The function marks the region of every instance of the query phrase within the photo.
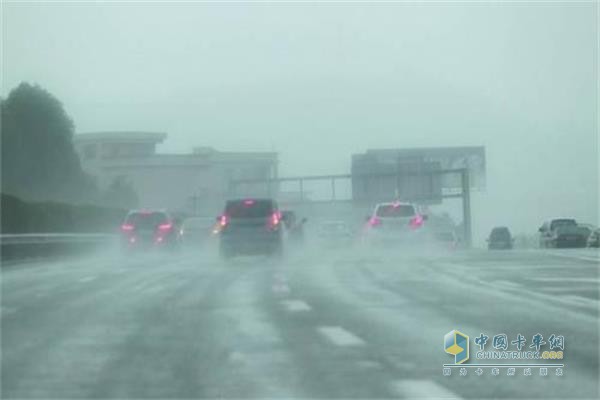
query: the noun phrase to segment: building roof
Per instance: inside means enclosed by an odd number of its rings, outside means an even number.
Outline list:
[[[363,153],[352,155],[358,157],[363,157],[366,155],[375,155],[373,156],[384,155],[419,156],[454,156],[459,155],[463,156],[471,154],[484,154],[485,150],[485,146],[452,146],[448,147],[433,147],[411,148],[404,148],[372,149],[368,149]]]
[[[162,132],[129,131],[128,131],[107,131],[103,132],[77,133],[74,137],[74,141],[79,143],[88,142],[137,142],[160,143],[166,139],[167,134]]]

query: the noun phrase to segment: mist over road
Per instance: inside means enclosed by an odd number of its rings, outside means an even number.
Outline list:
[[[2,268],[2,398],[250,398],[263,397],[342,398],[484,397],[517,398],[592,398],[598,396],[598,252],[584,250],[491,252],[476,250],[440,254],[435,252],[407,254],[402,251],[379,254],[339,249],[323,251],[290,251],[282,261],[260,257],[243,257],[225,263],[210,253],[149,254],[128,258],[111,254],[87,258],[23,263]],[[454,328],[471,336],[471,341],[482,332],[491,335],[505,332],[511,339],[519,333],[527,337],[527,347],[534,333],[565,335],[564,375],[539,376],[535,368],[532,376],[493,376],[487,368],[481,377],[470,367],[467,376],[459,376],[459,368],[453,368],[451,376],[442,376],[443,364],[453,363],[453,357],[443,351],[443,336]],[[475,361],[476,345],[471,343],[471,363]]]

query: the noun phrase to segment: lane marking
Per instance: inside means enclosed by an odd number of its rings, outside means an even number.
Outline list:
[[[558,257],[571,259],[576,260],[591,261],[600,264],[600,258],[598,257],[590,256],[586,256],[574,254],[570,254],[554,252],[548,252],[544,254],[546,254]]]
[[[576,295],[563,295],[565,296],[560,296],[560,298],[563,302],[575,305],[593,307],[597,307],[598,305],[599,300],[597,300]]]
[[[353,346],[364,345],[365,343],[363,340],[350,332],[340,327],[336,326],[321,326],[316,329],[331,342],[338,346]]]
[[[288,311],[293,312],[309,311],[312,309],[311,308],[308,304],[303,301],[299,300],[289,300],[281,302],[283,305]]]
[[[534,301],[540,306],[549,308],[558,305],[566,308],[579,307],[587,311],[592,308],[596,310],[597,304],[585,304],[582,302],[564,301],[564,297],[548,293],[531,291],[525,292],[522,290],[512,289],[505,286],[504,290],[496,290],[490,293],[490,295],[503,297],[509,300],[515,300],[519,297],[527,300],[531,302]],[[453,284],[457,284],[470,287],[474,284],[479,286],[478,289],[482,289],[486,288],[497,289],[490,282],[472,277],[468,277],[461,276],[458,272],[456,275],[452,272],[454,267],[463,267],[459,264],[443,263],[439,263],[440,266],[448,267],[447,279],[452,277]],[[576,315],[576,319],[584,319],[590,323],[597,324],[597,316],[592,316],[581,310],[577,310],[569,314]]]
[[[273,292],[278,293],[290,293],[291,291],[291,290],[287,284],[275,283],[272,287]]]
[[[236,351],[232,351],[228,356],[228,361],[235,364],[244,364],[246,361],[246,357],[243,353]]]
[[[556,282],[560,283],[565,282],[581,283],[600,284],[600,280],[597,278],[586,278],[564,277],[532,277],[526,279],[529,280],[543,282]]]
[[[490,283],[494,286],[504,288],[515,289],[521,287],[521,284],[518,283],[505,280],[496,280],[491,282]]]
[[[455,399],[461,399],[461,397],[449,390],[431,380],[401,380],[392,382],[391,389],[396,393],[405,398],[432,398]]]
[[[90,276],[86,277],[79,279],[79,282],[84,283],[94,281],[96,278],[96,276]]]

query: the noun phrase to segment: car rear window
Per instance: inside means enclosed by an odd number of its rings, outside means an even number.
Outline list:
[[[554,229],[558,227],[569,226],[576,226],[577,224],[575,220],[571,219],[560,219],[552,221],[551,225],[551,229]]]
[[[411,205],[396,205],[390,204],[392,205],[382,205],[378,206],[376,213],[378,217],[390,218],[401,217],[410,217],[415,215],[415,208]]]
[[[134,226],[139,229],[154,229],[157,225],[168,222],[168,217],[165,213],[159,212],[149,212],[147,213],[139,212],[128,214],[125,222]]]
[[[246,199],[248,200],[229,201],[226,205],[225,214],[231,218],[262,218],[270,216],[273,212],[275,207],[272,201],[268,200],[260,200]]]
[[[491,235],[492,238],[506,238],[510,237],[510,233],[508,229],[509,228],[496,228],[492,230]]]

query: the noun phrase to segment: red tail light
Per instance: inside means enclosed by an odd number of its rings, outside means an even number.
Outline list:
[[[420,215],[418,215],[416,216],[410,220],[410,227],[414,229],[420,228],[423,224],[424,222],[424,218]]]
[[[165,224],[161,224],[158,226],[158,230],[162,232],[166,232],[171,230],[173,226],[171,223],[167,223]]]
[[[272,214],[271,219],[271,224],[274,226],[279,224],[280,220],[280,216],[279,212],[276,212]]]
[[[222,227],[226,226],[228,222],[228,218],[227,215],[222,215],[221,217],[220,215],[219,222],[220,226]]]
[[[274,212],[270,217],[268,222],[267,225],[269,229],[275,229],[279,224],[281,220],[281,214],[278,212]]]
[[[135,226],[131,224],[125,224],[121,225],[121,230],[129,232],[134,230],[135,228]]]
[[[376,217],[371,217],[368,222],[371,227],[373,227],[381,225],[382,222],[381,219],[380,219]]]

